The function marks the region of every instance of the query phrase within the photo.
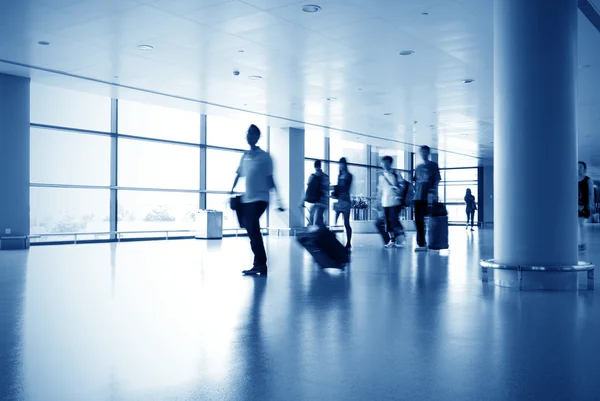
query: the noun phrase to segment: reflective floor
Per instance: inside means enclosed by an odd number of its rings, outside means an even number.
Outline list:
[[[250,249],[246,238],[209,242],[192,240],[40,247],[24,252],[0,252],[0,397],[4,400],[478,400],[600,400],[600,301],[600,290],[573,292],[520,292],[483,285],[479,279],[478,259],[492,257],[492,230],[471,232],[452,227],[449,253],[416,254],[409,249],[386,250],[376,235],[356,235],[352,266],[345,272],[321,271],[290,237],[268,237],[269,277],[241,277],[239,270],[249,267]],[[590,228],[588,260],[600,260],[600,230]]]

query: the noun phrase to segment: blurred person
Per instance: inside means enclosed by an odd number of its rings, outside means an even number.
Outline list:
[[[245,275],[267,274],[267,258],[260,226],[260,218],[268,207],[271,191],[275,192],[279,206],[278,211],[284,211],[283,206],[273,178],[273,163],[269,154],[257,146],[261,134],[260,129],[253,124],[248,127],[246,135],[250,150],[245,152],[240,162],[231,192],[233,194],[240,177],[245,177],[246,183],[246,191],[241,197],[238,207],[242,209],[240,225],[247,231],[254,257],[253,268],[241,272]]]
[[[429,147],[425,145],[420,147],[420,152],[423,162],[417,166],[413,180],[415,184],[414,204],[415,210],[415,223],[417,231],[417,246],[414,251],[418,252],[427,251],[427,246],[425,234],[425,217],[427,213],[429,202],[437,202],[438,196],[438,187],[441,177],[438,164],[430,160],[430,156],[431,152]]]
[[[352,229],[350,223],[351,200],[350,193],[353,180],[353,175],[349,172],[346,158],[342,157],[339,162],[339,172],[337,184],[334,188],[334,191],[332,195],[338,201],[334,204],[335,218],[335,224],[337,225],[339,216],[342,215],[343,217],[347,240],[346,247],[347,250],[351,250]]]
[[[579,251],[585,251],[587,247],[584,228],[584,224],[594,211],[594,192],[593,181],[590,177],[586,175],[587,171],[587,166],[585,162],[579,160],[578,165],[578,174],[579,178],[578,185],[578,220],[579,224],[578,231],[578,247]]]
[[[474,231],[473,227],[474,225],[474,216],[477,209],[475,199],[475,197],[473,196],[470,188],[468,188],[465,195],[464,200],[466,204],[466,213],[467,217],[466,230],[469,226],[470,221],[471,231]]]
[[[379,178],[378,187],[379,196],[384,213],[385,225],[385,229],[389,236],[389,242],[384,246],[387,248],[398,247],[402,247],[406,244],[405,235],[399,219],[402,208],[403,200],[402,198],[405,192],[404,181],[392,168],[393,160],[392,156],[384,156],[381,161],[382,173]]]
[[[330,178],[322,169],[322,164],[320,160],[316,160],[314,164],[315,171],[309,178],[303,201],[300,206],[304,208],[304,202],[311,204],[309,211],[309,225],[314,226],[325,227],[324,218],[324,214],[329,205],[329,198],[328,196],[330,184]]]

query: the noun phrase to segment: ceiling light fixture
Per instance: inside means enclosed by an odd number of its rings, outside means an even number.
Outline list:
[[[43,46],[47,46],[50,45],[50,42],[46,41],[38,41],[38,44]]]
[[[328,97],[327,100],[330,101],[335,101],[338,99],[335,97]]]
[[[422,12],[421,15],[426,16],[430,15],[427,13],[429,12]]]
[[[144,51],[150,51],[154,49],[155,48],[151,45],[143,44],[137,46],[139,50]]]
[[[254,75],[247,77],[251,80],[258,80],[262,79],[262,76]]]
[[[238,50],[239,53],[243,53],[246,52],[242,49]]]
[[[462,82],[466,84],[470,84],[470,83],[474,82],[474,79],[466,79],[462,81]]]
[[[390,112],[382,114],[385,116],[389,116],[393,114],[394,113],[388,113]]]
[[[399,55],[406,56],[414,54],[414,51],[412,50],[403,50],[399,52]]]
[[[321,7],[317,5],[314,5],[310,4],[308,5],[304,5],[302,8],[303,11],[309,13],[313,13],[317,12],[321,10]]]

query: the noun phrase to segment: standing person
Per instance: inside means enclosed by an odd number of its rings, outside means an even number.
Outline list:
[[[437,201],[438,186],[441,179],[438,164],[430,160],[430,148],[427,146],[421,146],[420,150],[420,154],[424,162],[417,166],[413,180],[415,183],[414,205],[415,209],[415,223],[417,231],[417,247],[414,251],[418,252],[427,251],[427,246],[425,236],[425,217],[427,213],[428,205],[430,200]]]
[[[382,173],[379,178],[378,189],[380,196],[385,218],[385,226],[390,238],[389,242],[385,246],[386,248],[399,247],[404,246],[406,242],[404,233],[399,218],[402,207],[402,198],[404,191],[404,180],[396,174],[392,168],[393,160],[392,156],[384,156],[381,161]]]
[[[466,191],[466,196],[465,194],[464,200],[466,204],[466,210],[467,220],[466,229],[468,229],[469,225],[469,221],[471,226],[471,231],[473,231],[475,210],[477,210],[475,199],[474,195],[473,197],[470,187]]]
[[[351,245],[352,229],[350,225],[350,220],[351,200],[350,193],[353,179],[353,175],[349,172],[346,158],[342,157],[339,162],[339,172],[337,184],[334,188],[334,192],[332,196],[337,199],[337,203],[334,204],[334,209],[336,213],[335,218],[336,225],[340,214],[343,215],[344,224],[347,238],[346,249],[351,250]]]
[[[584,223],[594,211],[594,188],[592,179],[586,175],[587,170],[587,166],[585,162],[579,160],[578,165],[578,173],[579,177],[578,186],[578,216],[579,224],[578,247],[579,251],[586,251],[586,244],[584,230]]]
[[[273,177],[273,163],[270,155],[256,145],[261,135],[260,129],[252,123],[247,130],[247,141],[251,149],[243,154],[231,191],[232,195],[240,177],[246,177],[246,192],[241,196],[242,220],[242,225],[247,231],[254,256],[253,269],[241,271],[244,275],[267,274],[267,258],[260,227],[260,219],[268,206],[271,190],[275,191],[279,205],[279,210],[284,211]]]
[[[324,213],[329,204],[329,199],[328,195],[330,184],[329,176],[323,172],[321,161],[318,160],[314,162],[315,171],[309,178],[303,202],[300,207],[304,207],[303,203],[306,202],[312,204],[309,209],[309,225],[315,225],[321,227],[325,227],[324,218]]]

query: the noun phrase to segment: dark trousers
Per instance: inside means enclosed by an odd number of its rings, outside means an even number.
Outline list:
[[[384,211],[386,227],[386,231],[389,233],[393,233],[395,237],[403,234],[403,228],[400,222],[399,218],[401,210],[401,206],[395,206],[391,207],[384,207]]]
[[[267,263],[267,258],[260,226],[260,219],[267,207],[269,203],[260,201],[259,202],[245,203],[243,205],[243,217],[244,225],[249,237],[252,251],[254,254],[254,267],[266,267]]]
[[[425,232],[425,216],[427,215],[428,207],[428,200],[414,200],[415,216],[415,222],[417,233],[417,244],[419,247],[423,247],[426,245]]]
[[[475,210],[471,210],[467,209],[466,211],[467,217],[467,225],[468,225],[470,221],[471,228],[472,227],[474,226],[474,220]]]

